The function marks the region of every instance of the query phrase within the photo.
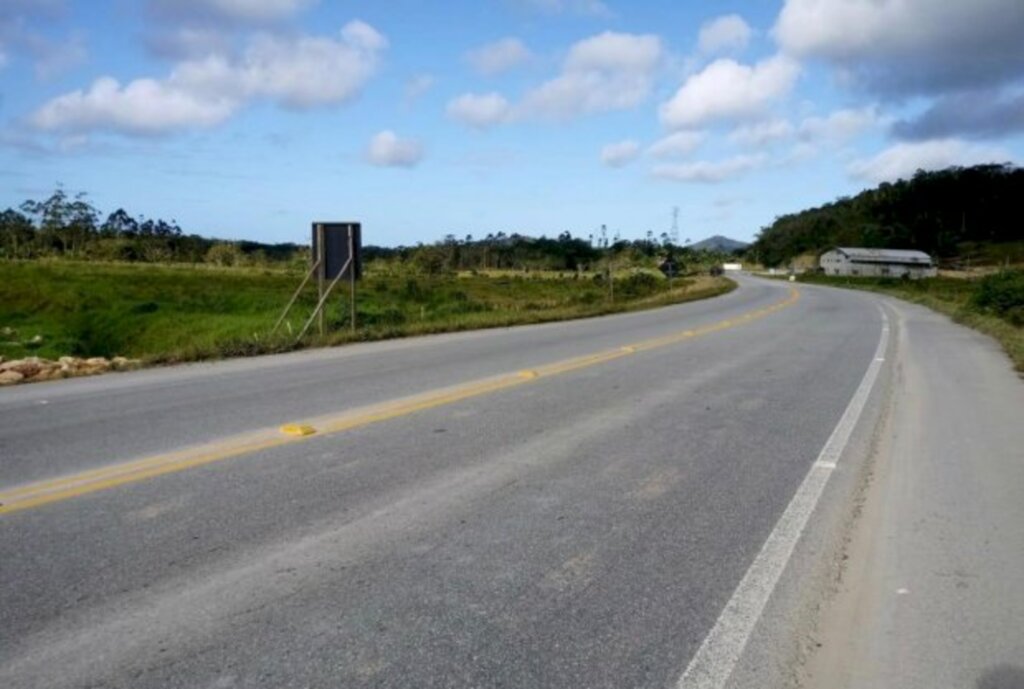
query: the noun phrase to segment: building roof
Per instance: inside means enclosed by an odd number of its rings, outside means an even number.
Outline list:
[[[848,248],[840,247],[836,249],[854,262],[873,263],[888,263],[922,265],[931,266],[933,261],[930,256],[922,251],[914,250],[881,249],[865,248]]]

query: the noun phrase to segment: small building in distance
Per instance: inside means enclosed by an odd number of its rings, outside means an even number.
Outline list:
[[[825,275],[846,276],[908,278],[915,279],[937,276],[937,266],[928,254],[915,250],[876,249],[862,248],[837,248],[821,255],[818,266]]]

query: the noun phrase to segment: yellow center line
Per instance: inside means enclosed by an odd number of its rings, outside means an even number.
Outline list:
[[[307,420],[233,436],[212,442],[29,484],[0,492],[0,514],[11,513],[239,456],[294,443],[304,442],[319,435],[339,433],[522,385],[541,379],[594,366],[638,353],[677,344],[690,339],[741,325],[776,312],[793,304],[799,299],[799,292],[791,287],[789,296],[781,302],[722,321],[668,335],[495,377],[435,390],[409,397]]]

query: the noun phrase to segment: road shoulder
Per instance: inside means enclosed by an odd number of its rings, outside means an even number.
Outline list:
[[[1024,640],[1019,631],[1024,616],[1024,590],[1018,584],[1024,563],[1024,462],[1020,454],[1024,441],[1024,389],[1009,360],[990,339],[920,306],[885,300],[897,320],[892,408],[884,422],[872,460],[874,475],[864,496],[864,508],[842,557],[838,592],[823,610],[812,653],[796,679],[802,686],[835,688],[964,686],[991,689],[1024,685]]]

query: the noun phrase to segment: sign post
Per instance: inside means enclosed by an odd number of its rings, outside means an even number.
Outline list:
[[[318,280],[318,302],[323,299],[324,295],[325,279],[324,263],[322,250],[314,249],[315,260],[320,267],[317,274]],[[314,227],[314,247],[324,248],[324,232],[323,225],[318,223]],[[324,315],[322,310],[319,310],[318,317],[318,331],[321,338],[324,334]]]
[[[354,222],[313,223],[313,255],[320,259],[319,278],[321,300],[325,300],[338,281],[347,278],[350,289],[349,307],[350,313],[350,328],[354,333],[357,325],[356,312],[356,281],[361,278],[362,269],[361,252],[361,224]],[[324,315],[321,307],[318,316],[322,327]]]
[[[318,328],[321,336],[325,333],[324,308],[329,296],[338,282],[345,278],[349,280],[350,292],[349,306],[350,314],[350,328],[354,334],[356,327],[356,282],[361,276],[361,224],[356,222],[338,223],[318,223],[312,224],[312,266],[275,325],[272,332],[276,332],[310,278],[315,274],[317,279],[317,305],[297,337],[296,342],[302,339],[314,320],[318,320]]]
[[[350,322],[351,332],[355,335],[356,329],[356,269],[349,270],[350,284]],[[351,226],[349,226],[347,235],[349,256],[356,257],[356,237],[357,231]]]

